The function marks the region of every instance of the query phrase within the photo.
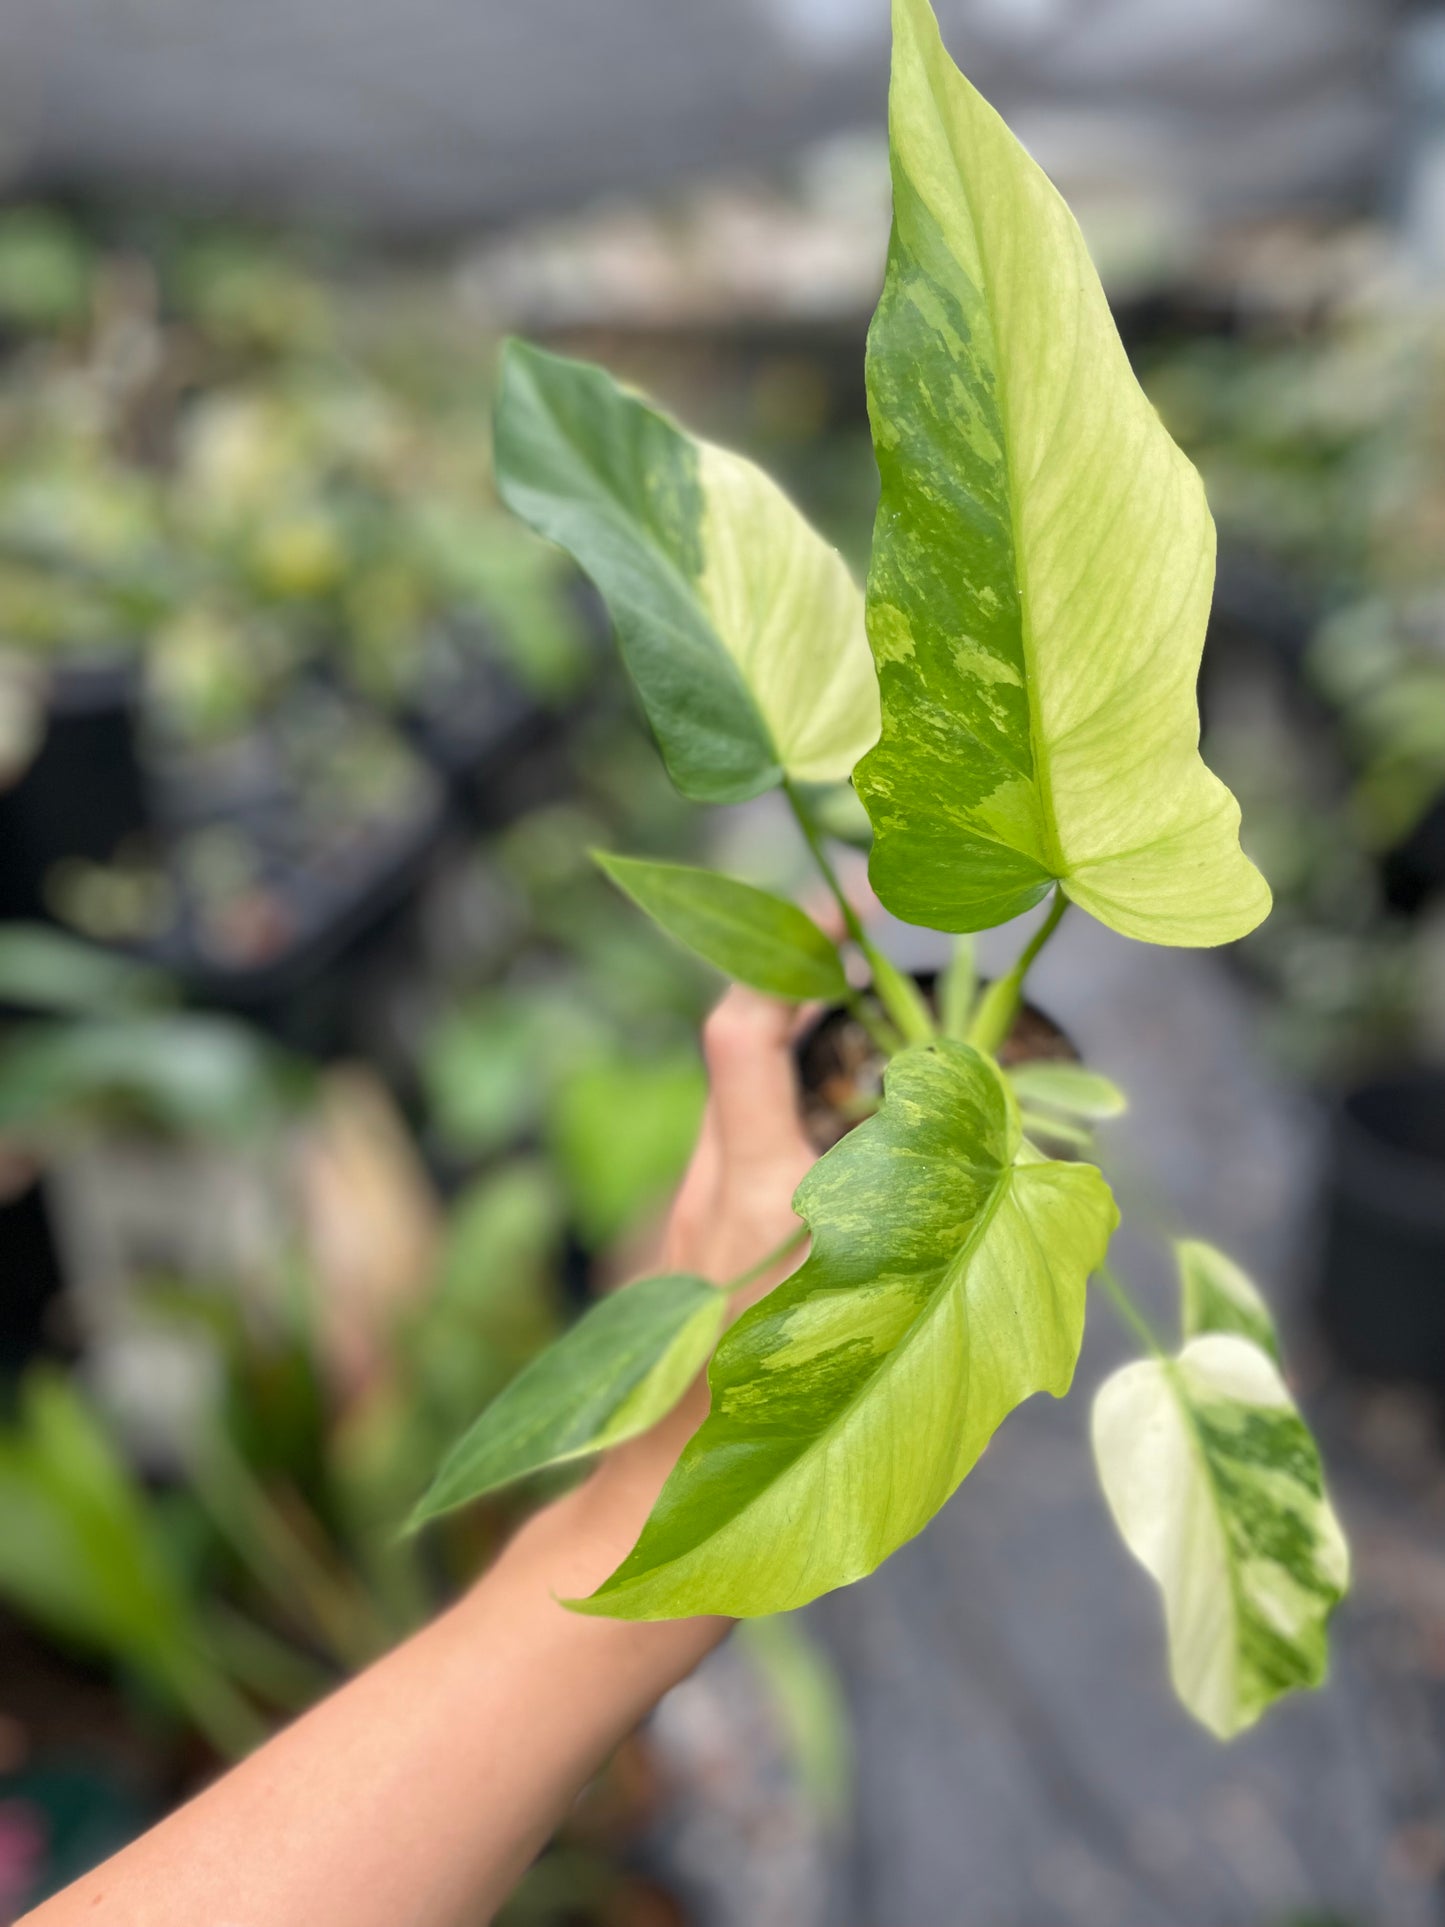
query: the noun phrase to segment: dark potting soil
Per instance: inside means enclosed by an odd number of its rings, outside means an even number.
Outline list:
[[[840,1006],[824,1012],[795,1045],[803,1120],[809,1139],[819,1153],[831,1148],[870,1112],[881,1092],[886,1059],[857,1017]],[[1036,1006],[1025,1003],[997,1056],[1005,1068],[1031,1061],[1079,1061],[1079,1051],[1056,1023]],[[919,979],[925,994],[932,994],[932,979]]]

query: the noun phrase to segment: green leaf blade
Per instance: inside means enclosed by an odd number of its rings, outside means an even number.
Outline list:
[[[927,0],[896,0],[890,121],[895,219],[884,291],[870,332],[867,379],[882,490],[868,590],[868,626],[882,691],[882,735],[855,778],[876,830],[871,875],[883,903],[908,920],[951,931],[977,930],[1027,911],[1058,881],[1073,900],[1121,933],[1165,944],[1218,944],[1243,934],[1268,911],[1268,888],[1237,846],[1238,805],[1199,758],[1194,688],[1212,587],[1214,535],[1199,481],[1135,383],[1081,235],[1057,191],[945,54]]]
[[[632,1618],[663,1618],[710,1611],[749,1616],[786,1610],[868,1573],[925,1525],[965,1476],[1008,1411],[1037,1389],[1062,1396],[1071,1379],[1082,1330],[1085,1278],[1103,1255],[1117,1215],[1102,1176],[1088,1166],[1019,1161],[1018,1121],[988,1060],[964,1045],[947,1041],[902,1052],[891,1065],[882,1109],[818,1162],[794,1201],[813,1235],[807,1263],[731,1328],[710,1369],[712,1413],[685,1451],[631,1556],[580,1610]]]
[[[1213,1246],[1199,1240],[1179,1240],[1173,1245],[1180,1278],[1183,1334],[1186,1340],[1212,1333],[1231,1333],[1254,1342],[1277,1365],[1282,1364],[1278,1336],[1271,1310],[1250,1278],[1233,1260]]]
[[[1011,1067],[1008,1073],[1010,1083],[1021,1102],[1042,1105],[1068,1116],[1094,1121],[1110,1120],[1125,1114],[1128,1102],[1122,1090],[1108,1078],[1080,1064],[1036,1060]]]
[[[683,794],[702,802],[740,802],[790,777],[801,782],[841,781],[878,734],[877,687],[862,625],[862,598],[842,561],[763,472],[736,454],[692,437],[596,368],[513,341],[505,352],[496,426],[496,465],[502,497],[521,519],[572,554],[608,603],[623,654],[674,782]]]
[[[1125,1543],[1158,1583],[1165,1603],[1173,1684],[1186,1707],[1219,1738],[1229,1738],[1251,1726],[1278,1697],[1322,1682],[1327,1669],[1327,1620],[1349,1584],[1349,1550],[1324,1490],[1318,1452],[1272,1361],[1255,1344],[1229,1332],[1192,1339],[1176,1359],[1147,1359],[1124,1367],[1100,1387],[1093,1414],[1093,1445],[1104,1492]]]
[[[789,1001],[836,1000],[847,995],[848,986],[837,947],[804,912],[782,898],[721,874],[686,865],[639,860],[594,851],[595,860],[614,883],[668,934],[739,982]]]
[[[569,1331],[519,1373],[455,1446],[413,1514],[413,1527],[542,1469],[595,1453],[647,1430],[672,1408],[705,1362],[726,1314],[726,1294],[700,1278],[679,1273],[644,1279],[598,1301]]]

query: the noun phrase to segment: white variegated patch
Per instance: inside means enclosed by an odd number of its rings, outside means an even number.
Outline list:
[[[1271,1359],[1255,1344],[1234,1333],[1195,1337],[1176,1358],[1153,1358],[1125,1366],[1102,1385],[1093,1408],[1093,1441],[1103,1489],[1123,1538],[1163,1591],[1173,1682],[1183,1703],[1221,1739],[1247,1728],[1278,1696],[1322,1681],[1327,1665],[1326,1622],[1349,1582],[1349,1557],[1342,1530],[1325,1494],[1317,1449]]]

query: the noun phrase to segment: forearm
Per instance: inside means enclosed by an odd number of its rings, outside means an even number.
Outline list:
[[[327,1700],[130,1848],[30,1916],[24,1927],[75,1927],[113,1919],[138,1927],[468,1927],[491,1916],[588,1778],[666,1689],[687,1674],[727,1630],[721,1619],[635,1624],[570,1614],[557,1599],[590,1591],[626,1553],[657,1490],[667,1460],[651,1452],[616,1455],[591,1481],[532,1520],[473,1591],[449,1613]]]

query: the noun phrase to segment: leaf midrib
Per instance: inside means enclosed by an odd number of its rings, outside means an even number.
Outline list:
[[[550,405],[540,384],[532,385],[560,439],[579,462],[609,506],[610,518],[620,523],[624,534],[632,534],[640,527],[646,532],[645,548],[659,560],[667,576],[692,600],[702,617],[709,638],[729,668],[759,727],[761,736],[778,768],[783,768],[781,754],[768,721],[763,714],[737,660],[723,638],[702,592],[702,576],[691,577],[665,546],[653,520],[650,501],[646,518],[637,518],[620,491],[594,463],[587,450]],[[636,398],[633,403],[663,425],[686,446],[689,438],[670,418]],[[701,517],[698,542],[703,541]],[[699,500],[703,499],[699,482]]]
[[[693,1556],[723,1531],[734,1527],[769,1496],[795,1469],[848,1420],[861,1401],[872,1395],[896,1361],[908,1350],[958,1283],[958,1279],[1012,1187],[1016,1165],[1015,1161],[1001,1167],[1000,1179],[956,1255],[944,1266],[941,1281],[901,1338],[880,1361],[877,1369],[820,1429],[810,1433],[779,1473],[705,1536],[674,1557],[632,1576],[611,1595],[605,1589],[596,1596],[617,1596],[660,1575]],[[969,1361],[965,1360],[965,1373],[972,1371]]]
[[[1057,882],[1068,875],[1059,844],[1047,747],[1042,741],[1036,696],[1037,682],[1033,627],[1024,572],[1009,397],[1010,385],[1000,347],[1000,330],[986,263],[977,209],[967,170],[960,164],[945,96],[940,98],[930,60],[928,79],[979,253],[981,272],[979,291],[989,323],[1000,418],[1003,425],[1002,450],[1008,497],[1012,569],[1020,615],[1020,643],[1024,661],[1033,777],[1042,809],[1046,842],[1045,853]],[[930,214],[938,223],[940,233],[946,235],[946,226],[930,206]],[[961,273],[968,274],[950,245],[949,252]],[[973,91],[963,75],[958,75],[963,86]],[[939,50],[947,58],[939,35]],[[986,111],[993,111],[978,96]]]

